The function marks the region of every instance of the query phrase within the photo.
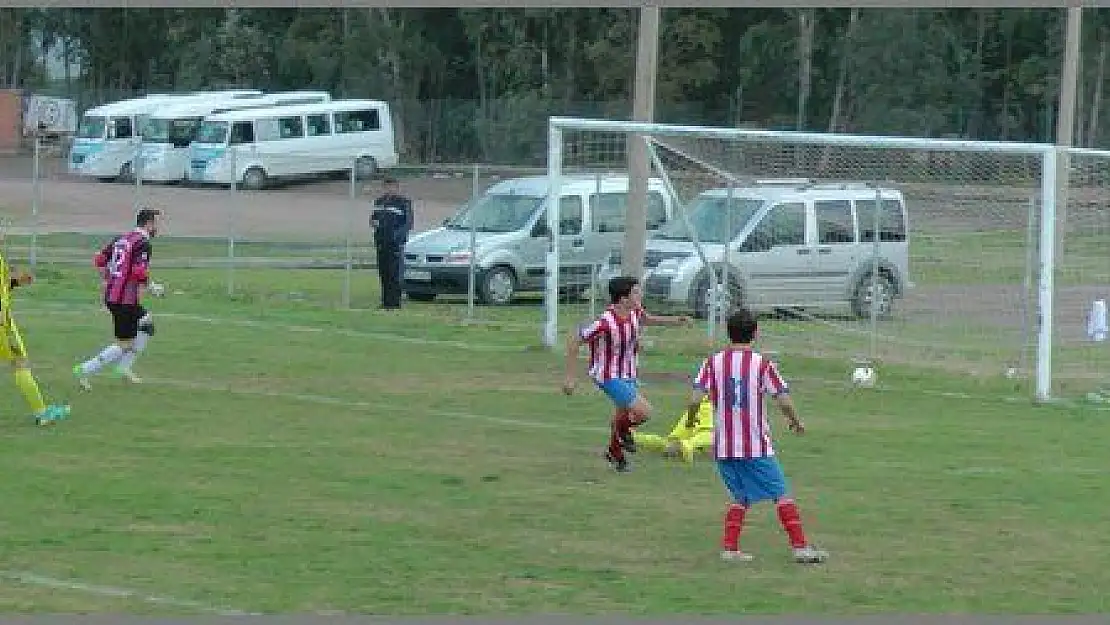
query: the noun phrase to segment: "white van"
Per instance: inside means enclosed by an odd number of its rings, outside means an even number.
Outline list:
[[[844,310],[860,317],[869,317],[873,298],[879,318],[891,317],[896,301],[909,289],[909,227],[903,194],[898,190],[853,183],[820,183],[809,181],[763,183],[741,188],[705,190],[685,209],[706,257],[721,279],[727,264],[728,304],[757,310],[794,309]],[[646,245],[644,287],[645,298],[692,310],[698,318],[708,315],[710,276],[684,221],[678,218],[649,237]],[[619,252],[612,255],[607,275],[614,274],[621,261]]]
[[[203,119],[210,115],[233,111],[271,107],[277,105],[309,104],[331,101],[330,93],[320,91],[295,91],[286,93],[262,94],[214,94],[208,97],[191,98],[161,108],[149,116],[141,130],[142,138],[142,161],[138,169],[143,180],[163,183],[184,181],[187,176],[190,160],[188,147],[195,138]]]
[[[405,247],[403,286],[411,300],[429,301],[441,294],[466,294],[469,286],[471,229],[475,232],[476,297],[484,304],[508,304],[518,292],[543,290],[546,272],[546,257],[550,244],[545,207],[549,185],[545,175],[507,180],[495,184],[473,202],[465,205],[441,227],[414,236]],[[591,286],[597,269],[601,268],[614,250],[622,247],[629,190],[628,175],[581,175],[561,177],[560,218],[560,288],[579,295]],[[670,222],[674,213],[663,183],[660,179],[649,179],[647,212],[648,230],[655,231]]]
[[[379,169],[395,167],[399,160],[390,109],[386,102],[374,100],[334,100],[317,104],[272,107],[228,112],[210,116],[203,121],[197,136],[190,146],[189,182],[201,184],[230,184],[233,180],[247,189],[261,189],[271,180],[296,178],[347,171],[356,163],[358,177],[369,177]]]
[[[70,152],[68,169],[70,174],[107,181],[131,178],[134,170],[133,161],[139,148],[140,130],[148,117],[159,109],[171,104],[216,95],[241,95],[262,94],[256,90],[235,90],[223,92],[149,95],[145,97],[120,101],[88,109],[83,115]]]

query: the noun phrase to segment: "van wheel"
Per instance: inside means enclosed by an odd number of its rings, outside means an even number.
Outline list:
[[[260,167],[252,167],[245,172],[243,177],[242,184],[243,188],[249,190],[260,190],[265,187],[267,179],[265,172]]]
[[[478,292],[481,302],[490,305],[505,305],[511,302],[516,290],[516,277],[510,268],[503,266],[498,266],[487,271],[480,281]]]
[[[706,274],[697,280],[692,305],[695,319],[707,319],[709,315],[709,299],[710,277]],[[730,310],[734,310],[744,305],[744,295],[742,283],[730,276],[728,286],[729,306]]]
[[[356,179],[365,180],[372,178],[377,172],[377,165],[375,159],[371,157],[365,156],[357,159],[355,163]]]
[[[872,277],[870,273],[863,276],[858,283],[854,292],[851,303],[853,314],[859,318],[870,319],[874,286],[874,298],[876,302],[876,317],[880,319],[889,319],[893,314],[896,290],[893,281],[889,275],[881,271],[872,284]]]

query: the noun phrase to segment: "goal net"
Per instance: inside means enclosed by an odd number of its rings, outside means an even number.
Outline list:
[[[608,277],[629,272],[642,277],[648,307],[696,316],[700,331],[688,341],[724,341],[722,321],[737,305],[752,308],[763,316],[761,337],[766,347],[787,354],[882,364],[896,370],[935,368],[954,378],[993,377],[997,386],[1050,398],[1054,386],[1097,390],[1110,367],[1105,355],[1110,346],[1086,332],[1110,283],[1110,254],[1104,252],[1110,225],[1104,210],[1110,163],[1107,153],[1073,150],[1060,154],[1053,145],[823,134],[563,118],[550,119],[548,225],[551,233],[545,296],[544,344],[559,345],[564,331],[594,312]],[[629,172],[629,147],[640,141],[648,160],[646,196],[640,196]],[[637,230],[646,233],[642,265],[631,267],[625,253]],[[569,298],[584,275],[589,276],[596,298]]]

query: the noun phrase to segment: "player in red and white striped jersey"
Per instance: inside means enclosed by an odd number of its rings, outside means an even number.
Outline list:
[[[788,484],[773,447],[771,429],[765,411],[765,396],[771,396],[783,414],[790,429],[799,434],[804,433],[804,425],[797,415],[786,383],[774,362],[752,347],[759,327],[756,316],[746,309],[730,314],[727,324],[730,345],[708,357],[701,365],[694,379],[694,390],[688,408],[688,419],[694,418],[703,399],[708,396],[714,410],[713,451],[720,476],[733,500],[725,515],[721,558],[728,560],[748,561],[753,558],[739,549],[739,540],[746,512],[755,503],[768,500],[774,503],[779,520],[788,537],[796,562],[817,563],[825,561],[829,555],[808,543],[796,503],[789,493]]]
[[[632,433],[633,428],[645,422],[650,416],[651,406],[639,391],[637,380],[641,329],[647,325],[681,325],[690,323],[689,317],[652,315],[646,312],[642,304],[642,290],[636,277],[621,277],[610,279],[609,290],[611,303],[602,315],[570,336],[567,343],[564,393],[572,394],[575,386],[575,365],[580,347],[588,343],[590,352],[589,377],[611,400],[615,406],[606,458],[617,471],[623,472],[630,469],[624,452],[634,452],[636,448]]]

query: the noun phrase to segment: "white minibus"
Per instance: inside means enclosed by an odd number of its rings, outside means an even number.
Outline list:
[[[269,181],[300,178],[348,171],[355,165],[358,177],[369,177],[380,169],[395,167],[399,160],[390,109],[386,102],[375,100],[334,100],[326,103],[234,111],[206,117],[190,149],[189,183],[239,184],[248,189],[262,189]]]
[[[68,171],[74,175],[108,180],[129,179],[133,172],[133,160],[138,148],[139,130],[149,115],[171,103],[186,101],[211,94],[186,93],[182,94],[160,94],[119,101],[92,108],[84,112],[70,152]],[[242,94],[260,94],[260,91],[243,90],[236,92]]]
[[[277,105],[309,104],[330,101],[331,95],[322,91],[295,91],[284,93],[240,95],[229,96],[220,94],[194,99],[189,99],[165,106],[150,116],[142,128],[142,158],[138,168],[144,181],[165,183],[180,182],[186,179],[189,166],[189,146],[195,138],[203,119],[211,115],[232,111],[271,107]]]

